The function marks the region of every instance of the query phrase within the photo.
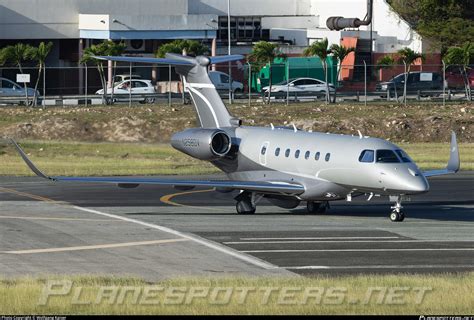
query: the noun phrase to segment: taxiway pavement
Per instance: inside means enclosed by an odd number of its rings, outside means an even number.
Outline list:
[[[290,211],[272,206],[265,201],[261,202],[255,215],[236,215],[233,194],[223,194],[204,189],[180,192],[168,187],[142,186],[136,189],[120,189],[112,185],[54,183],[35,178],[0,177],[0,276],[7,277],[48,274],[98,274],[139,276],[151,281],[178,276],[243,275],[261,276],[266,275],[377,273],[422,273],[474,271],[474,172],[463,172],[457,175],[434,178],[430,182],[432,190],[405,203],[406,220],[400,223],[391,222],[388,218],[390,203],[385,199],[375,199],[368,203],[365,198],[359,198],[350,203],[342,201],[333,203],[330,210],[324,215],[306,214],[303,206]]]

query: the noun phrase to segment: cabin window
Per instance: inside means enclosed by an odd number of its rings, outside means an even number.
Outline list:
[[[402,161],[403,162],[408,163],[412,162],[411,158],[402,150],[396,150],[396,152]]]
[[[310,157],[310,151],[306,151],[305,155],[305,159],[308,160]]]
[[[267,147],[265,146],[263,146],[261,150],[261,154],[264,155],[266,154]]]
[[[330,153],[327,153],[325,157],[325,161],[328,162],[330,159],[330,155],[331,157]]]
[[[296,150],[295,154],[295,158],[297,158],[298,159],[300,155],[300,150]]]
[[[363,150],[359,157],[359,162],[368,163],[373,163],[375,158],[375,154],[374,150]]]
[[[277,156],[278,157],[280,153],[280,148],[276,148],[275,152],[275,156]]]
[[[400,161],[397,156],[393,150],[377,150],[376,153],[376,162],[381,163],[399,163]]]
[[[315,155],[315,160],[318,161],[320,157],[320,152],[317,152]]]
[[[291,150],[290,149],[286,149],[285,153],[285,157],[287,157],[287,159],[290,155]]]

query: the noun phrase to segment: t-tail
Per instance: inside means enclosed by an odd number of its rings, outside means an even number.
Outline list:
[[[171,65],[175,67],[177,73],[183,77],[185,86],[189,93],[194,104],[201,127],[206,128],[216,128],[235,127],[240,125],[240,120],[231,115],[220,97],[214,85],[211,81],[208,74],[208,69],[209,65],[214,64],[242,60],[244,57],[240,55],[235,55],[211,57],[200,56],[196,57],[192,57],[173,54],[166,54],[166,58],[150,58],[134,57],[112,56],[97,56],[96,59],[135,63],[164,64]]]

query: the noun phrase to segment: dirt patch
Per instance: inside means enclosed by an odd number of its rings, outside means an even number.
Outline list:
[[[456,131],[461,142],[472,142],[474,133],[474,107],[470,105],[449,105],[445,107],[434,104],[422,104],[405,107],[397,105],[328,105],[313,103],[281,105],[257,105],[247,106],[234,104],[230,109],[231,113],[244,120],[244,125],[270,126],[270,122],[276,125],[294,125],[303,130],[350,134],[357,135],[360,130],[362,134],[388,139],[399,142],[446,142],[452,129]],[[190,127],[197,126],[194,108],[190,105],[169,107],[164,105],[142,106],[80,107],[36,109],[14,107],[0,108],[0,135],[19,139],[103,142],[168,142],[173,133]]]

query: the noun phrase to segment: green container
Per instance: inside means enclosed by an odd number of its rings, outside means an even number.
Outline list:
[[[286,59],[276,58],[272,64],[272,83],[275,84],[291,79],[304,77],[313,78],[325,81],[325,77],[321,59],[317,57],[291,57]],[[257,74],[252,74],[252,90],[259,92],[263,89],[262,88],[269,85],[270,65],[266,64]],[[328,73],[328,82],[336,85],[337,79],[337,63],[336,59],[332,57],[327,57]]]

